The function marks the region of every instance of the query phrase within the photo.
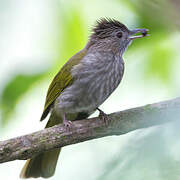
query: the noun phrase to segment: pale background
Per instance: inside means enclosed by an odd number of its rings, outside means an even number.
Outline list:
[[[180,93],[180,54],[179,50],[180,44],[179,21],[179,2],[174,0],[164,1],[153,0],[145,2],[142,0],[110,0],[112,1],[104,0],[95,1],[79,0],[75,1],[69,0],[28,0],[24,1],[20,0],[0,0],[0,140],[3,140],[42,129],[46,122],[39,122],[43,107],[48,86],[55,75],[60,68],[71,56],[82,48],[87,41],[90,30],[96,20],[102,17],[109,17],[117,19],[127,25],[130,29],[137,28],[148,28],[150,31],[150,36],[146,38],[136,40],[128,49],[124,56],[125,64],[125,74],[121,84],[113,94],[101,107],[107,114],[113,112],[129,108],[178,97]],[[61,153],[55,176],[50,179],[54,180],[56,179],[67,180],[82,180],[86,179],[91,180],[145,180],[143,179],[152,180],[180,180],[180,142],[179,123],[174,123],[135,131],[121,136],[115,136],[103,138],[65,147]],[[14,161],[6,163],[0,165],[0,179],[12,180],[18,180],[20,171],[25,161]]]

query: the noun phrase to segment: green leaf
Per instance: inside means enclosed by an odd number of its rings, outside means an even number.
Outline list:
[[[16,105],[20,99],[29,89],[33,87],[33,85],[43,77],[44,77],[45,73],[41,73],[41,74],[19,74],[12,78],[7,84],[4,88],[1,95],[0,100],[0,104],[2,116],[2,125],[7,125],[15,109]]]
[[[61,33],[60,38],[58,41],[58,45],[57,43],[56,48],[58,48],[59,55],[57,59],[57,64],[55,64],[55,69],[60,69],[60,65],[61,66],[66,62],[67,62],[69,58],[82,49],[85,45],[87,41],[87,26],[85,26],[82,14],[80,13],[79,9],[78,9],[74,7],[69,7],[71,12],[71,14],[69,17],[69,9],[68,12],[61,12],[61,21],[60,25]]]
[[[168,44],[163,44],[163,42],[159,43],[154,43],[153,47],[150,50],[150,55],[149,55],[145,69],[145,74],[146,72],[147,77],[151,77],[156,78],[160,80],[164,83],[169,83],[171,79],[171,74],[173,62],[172,62],[174,59],[173,50],[170,46],[168,42]]]

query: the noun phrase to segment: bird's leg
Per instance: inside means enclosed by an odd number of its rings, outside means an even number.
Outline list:
[[[71,128],[73,124],[72,123],[72,122],[66,119],[66,114],[64,112],[63,119],[63,123],[66,128]]]
[[[99,118],[104,121],[105,125],[108,125],[109,119],[106,113],[105,113],[101,110],[98,108],[97,109],[99,112]]]

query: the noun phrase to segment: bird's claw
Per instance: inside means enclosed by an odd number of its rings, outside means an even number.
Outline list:
[[[65,119],[63,123],[66,129],[69,130],[73,127],[73,125],[72,121],[66,120]]]
[[[97,109],[99,112],[99,117],[103,122],[104,120],[105,125],[107,126],[109,124],[109,120],[108,115],[98,108]]]

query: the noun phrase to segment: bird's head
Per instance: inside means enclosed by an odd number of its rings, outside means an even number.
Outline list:
[[[116,20],[112,19],[103,18],[98,21],[97,22],[93,29],[92,34],[90,38],[91,41],[95,42],[95,44],[104,46],[105,47],[117,49],[123,53],[130,43],[135,39],[144,37],[148,35],[147,32],[149,31],[146,29],[140,29],[130,30],[123,24]]]

